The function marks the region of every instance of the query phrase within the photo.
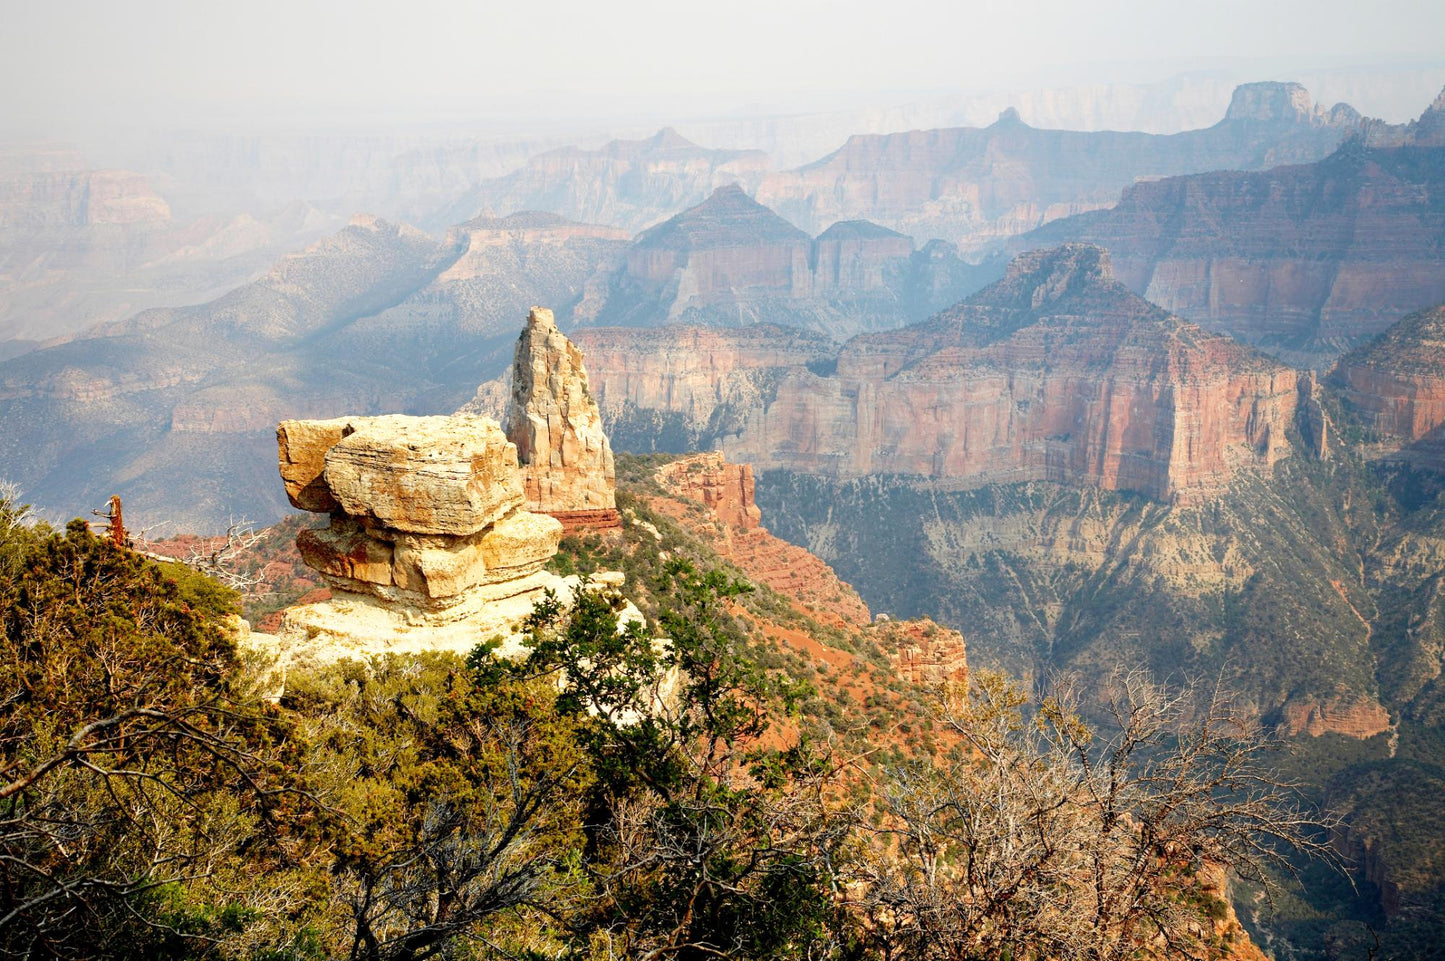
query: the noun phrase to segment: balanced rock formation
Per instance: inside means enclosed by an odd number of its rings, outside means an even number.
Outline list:
[[[315,421],[285,421],[277,429],[280,471],[291,503],[299,509],[332,515],[329,528],[303,530],[296,541],[304,562],[320,573],[333,592],[329,600],[290,608],[283,619],[279,640],[289,656],[359,654],[396,650],[443,649],[467,651],[491,637],[508,638],[548,587],[570,597],[561,579],[542,570],[557,549],[563,528],[558,520],[523,509],[523,484],[515,450],[493,420],[477,417],[417,417],[390,415]]]
[[[514,446],[522,471],[526,509],[557,518],[566,532],[581,529],[598,530],[618,528],[621,523],[615,500],[615,473],[613,456],[598,408],[590,395],[582,352],[558,330],[551,310],[534,306],[515,348],[510,399],[505,415],[506,435]]]

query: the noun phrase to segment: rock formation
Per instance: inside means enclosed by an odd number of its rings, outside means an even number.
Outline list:
[[[612,347],[589,354],[603,411],[646,424],[685,414],[691,423],[709,425],[698,439],[760,469],[776,468],[839,478],[892,474],[968,486],[1038,479],[1138,491],[1157,498],[1194,497],[1221,485],[1241,466],[1271,464],[1285,453],[1298,397],[1295,372],[1223,337],[1211,335],[1135,297],[1112,278],[1107,253],[1095,247],[1073,246],[1021,256],[1003,280],[925,324],[852,339],[828,361],[796,362],[785,349],[777,352],[778,365],[748,372],[754,391],[731,393],[731,406],[723,406],[723,378],[695,385],[682,397],[661,386],[703,377],[687,351],[660,350],[653,333],[603,332]],[[613,437],[632,435],[624,423],[617,425]],[[754,347],[750,354],[766,362],[767,352]],[[619,349],[630,336],[632,351]]]
[[[916,252],[911,238],[864,220],[837,223],[814,239],[754,200],[734,184],[717,189],[708,199],[638,236],[618,268],[592,289],[574,314],[583,326],[658,326],[675,322],[732,328],[766,321],[842,337],[863,331],[895,328],[950,304],[997,275],[993,268],[974,268],[962,262],[952,246],[940,243]]]
[[[491,637],[509,638],[547,588],[558,589],[562,580],[542,570],[557,548],[563,526],[555,519],[523,510],[523,484],[515,450],[494,421],[473,417],[416,417],[392,415],[315,421],[285,421],[277,429],[280,470],[290,502],[299,509],[332,515],[329,528],[302,530],[296,541],[303,559],[332,589],[331,599],[288,609],[280,630],[280,644],[289,657],[359,655],[392,650],[443,649],[466,651]]]
[[[1439,306],[1405,317],[1370,344],[1341,357],[1329,380],[1338,387],[1347,405],[1362,419],[1371,439],[1383,451],[1399,450],[1423,439],[1445,423],[1445,306]]]
[[[514,444],[522,471],[526,506],[530,510],[557,518],[567,532],[580,529],[603,530],[621,526],[615,500],[615,473],[613,456],[598,408],[590,394],[582,352],[557,329],[551,309],[533,307],[516,345],[511,376],[511,394],[504,421],[506,436]]]
[[[1018,250],[1066,242],[1091,242],[1110,249],[1119,279],[1136,293],[1200,325],[1261,347],[1297,365],[1327,368],[1341,353],[1370,339],[1405,314],[1445,300],[1445,147],[1366,148],[1353,141],[1323,161],[1254,173],[1212,172],[1132,185],[1114,208],[1060,221],[1016,240]]]

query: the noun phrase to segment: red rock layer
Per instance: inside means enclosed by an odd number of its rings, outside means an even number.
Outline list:
[[[1039,480],[1133,490],[1164,499],[1219,487],[1239,466],[1271,464],[1287,450],[1286,433],[1298,405],[1297,373],[1227,339],[1212,335],[1137,298],[1112,279],[1105,251],[1075,245],[1022,256],[1002,281],[927,324],[852,339],[831,360],[796,363],[782,347],[768,351],[765,331],[753,330],[745,358],[725,332],[696,332],[697,347],[680,349],[656,343],[661,332],[593,331],[610,349],[589,349],[591,371],[609,417],[627,416],[628,407],[683,413],[695,424],[709,425],[724,407],[727,423],[706,438],[736,462],[843,478],[888,472],[973,485]]]
[[[872,614],[853,588],[838,578],[832,568],[807,550],[779,539],[760,526],[761,513],[752,500],[752,471],[749,465],[728,464],[717,454],[698,454],[672,462],[657,471],[656,480],[672,496],[651,498],[652,508],[674,518],[707,541],[752,580],[767,585],[800,606],[804,612],[827,621],[858,627],[869,625]]]
[[[1419,312],[1402,320],[1373,343],[1341,358],[1331,379],[1340,386],[1346,401],[1361,414],[1386,446],[1408,445],[1420,440],[1445,423],[1445,306]]]
[[[621,528],[621,516],[616,508],[570,511],[550,511],[545,513],[561,522],[563,529],[563,536],[570,534],[584,532],[596,532]]]

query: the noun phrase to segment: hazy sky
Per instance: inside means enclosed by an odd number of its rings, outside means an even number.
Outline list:
[[[379,118],[449,119],[492,112],[515,117],[568,110],[573,116],[721,112],[746,104],[790,109],[829,106],[851,97],[948,88],[998,89],[1051,84],[1152,79],[1225,61],[1252,61],[1267,67],[1439,62],[1445,55],[1445,2],[1430,0],[739,0],[703,4],[686,0],[597,0],[593,2],[414,0],[405,3],[254,0],[222,4],[213,0],[0,0],[0,114],[10,123],[68,126],[180,118],[329,118],[342,123]]]

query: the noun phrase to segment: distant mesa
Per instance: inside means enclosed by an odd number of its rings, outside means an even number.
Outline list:
[[[1131,132],[1040,129],[1024,124],[1015,108],[1004,109],[995,123],[983,128],[946,128],[850,137],[835,153],[796,169],[767,174],[756,191],[757,200],[809,232],[840,220],[863,219],[889,226],[922,242],[934,239],[955,243],[969,258],[996,249],[1004,240],[1062,218],[1112,206],[1122,190],[1137,181],[1219,170],[1252,170],[1320,160],[1351,136],[1403,137],[1402,128],[1363,118],[1345,104],[1326,110],[1312,104],[1307,90],[1294,83],[1250,83],[1237,88],[1224,118],[1211,127],[1168,135]]]

